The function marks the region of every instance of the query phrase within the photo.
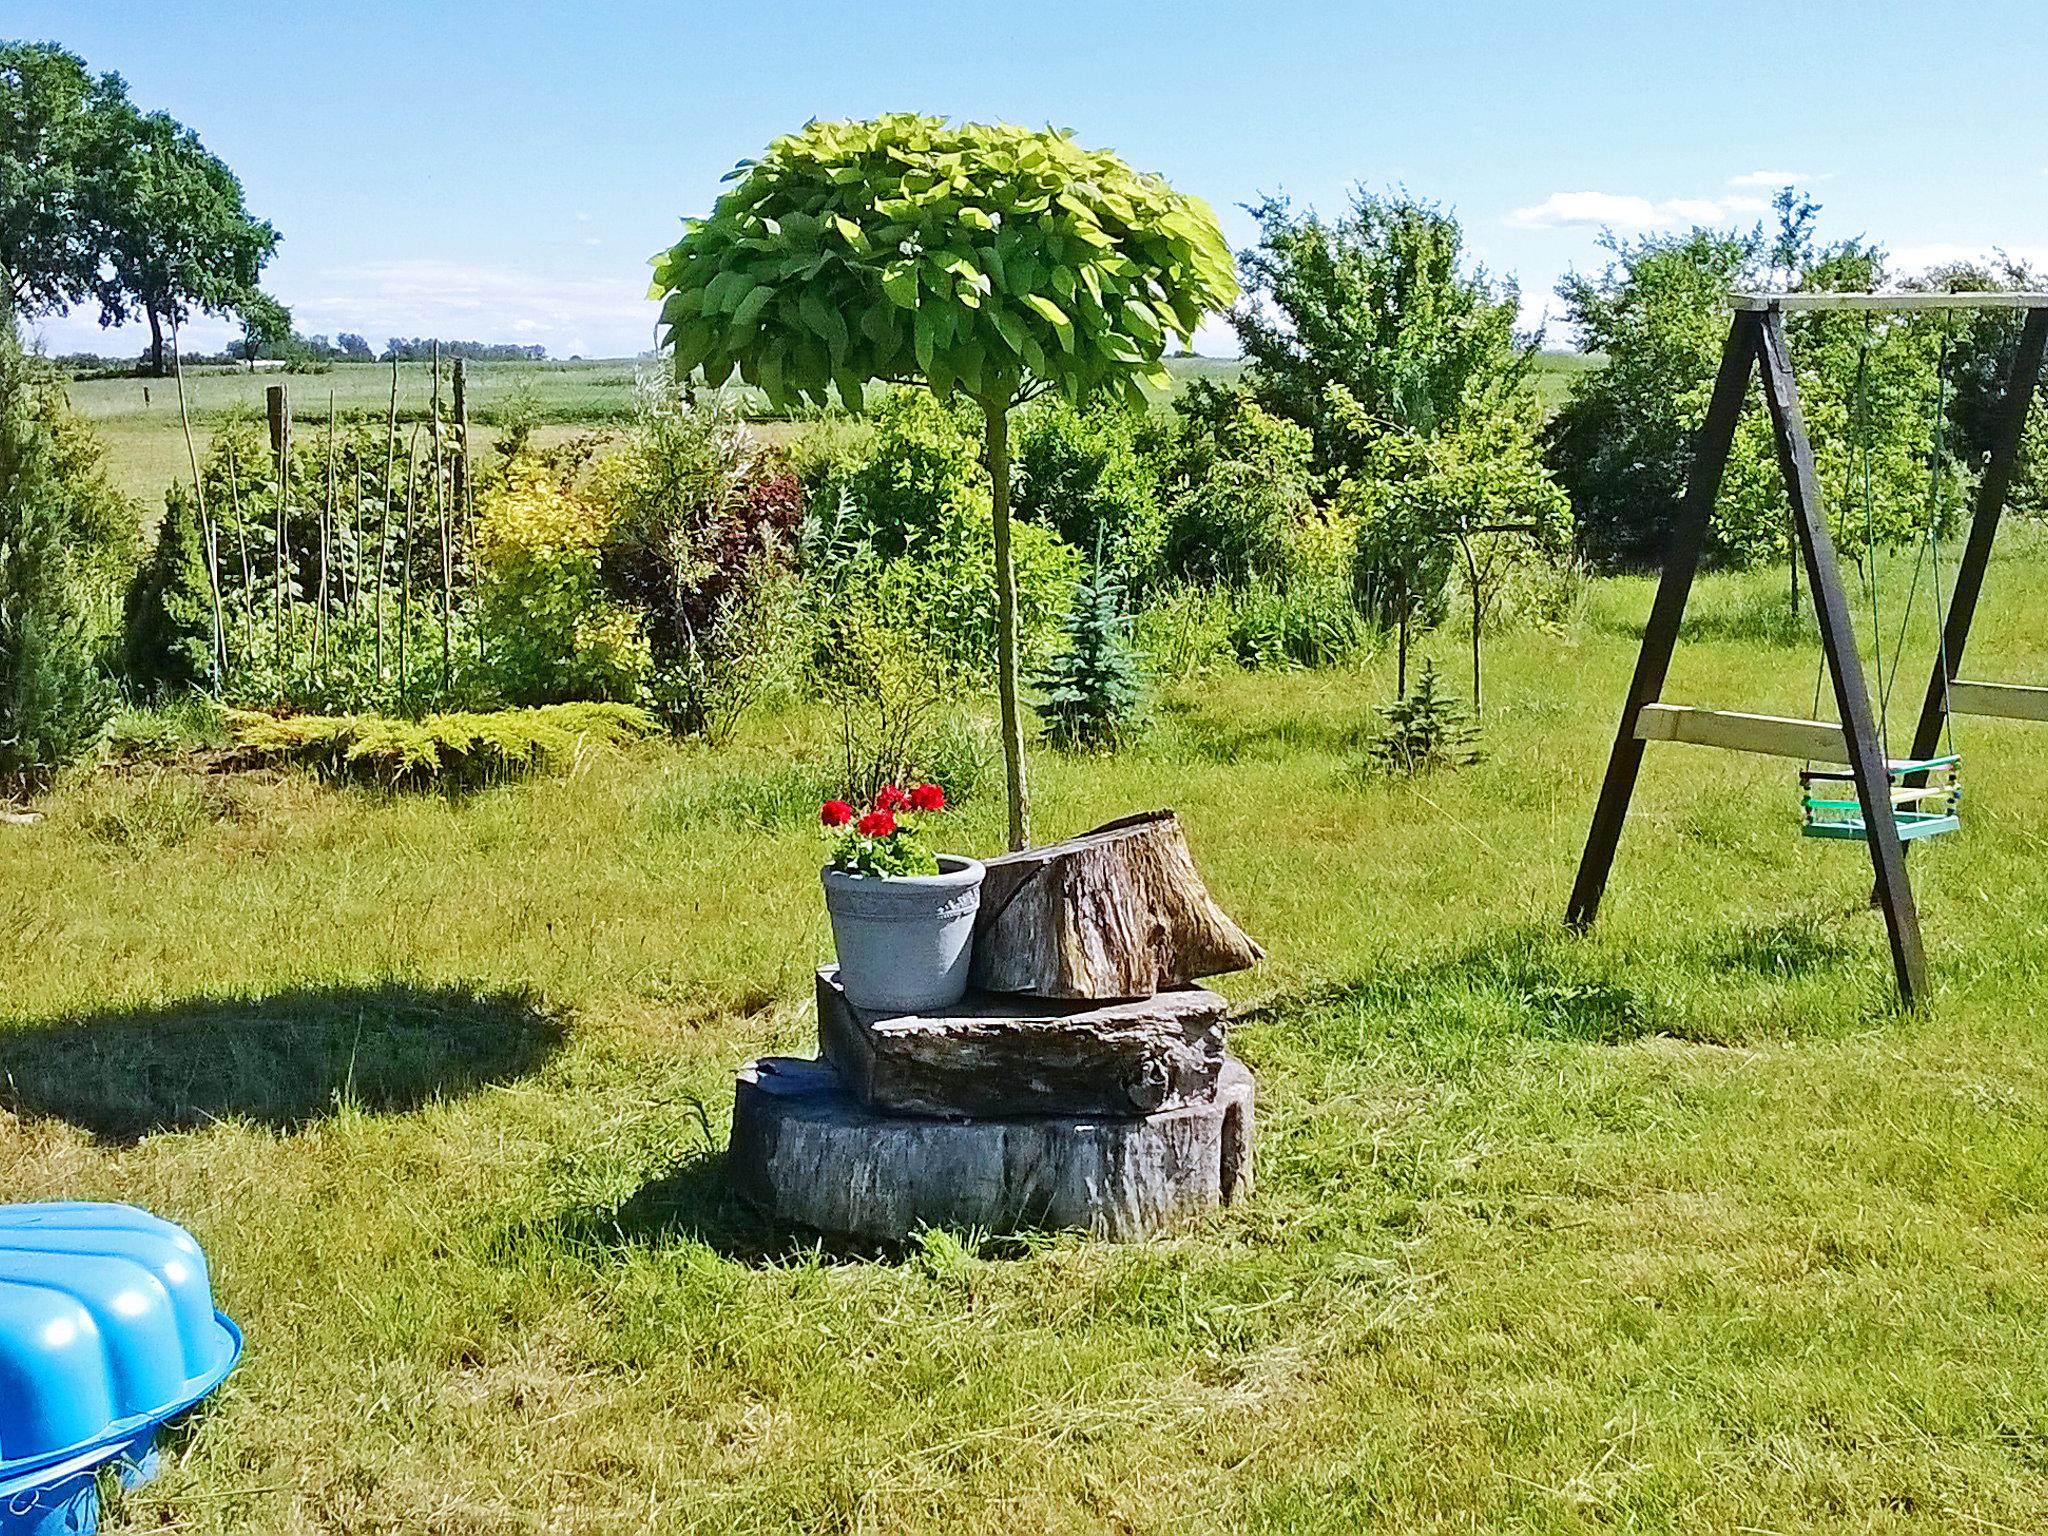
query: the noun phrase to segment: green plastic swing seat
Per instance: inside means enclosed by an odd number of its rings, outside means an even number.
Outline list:
[[[1920,760],[1893,760],[1887,764],[1897,834],[1901,843],[1959,831],[1961,802],[1960,756],[1948,755]],[[1868,831],[1861,802],[1855,795],[1853,775],[1846,770],[1805,769],[1799,774],[1802,788],[1802,835],[1815,838],[1868,841]]]

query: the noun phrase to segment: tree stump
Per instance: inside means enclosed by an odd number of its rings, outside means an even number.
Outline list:
[[[868,1011],[850,1003],[832,966],[816,976],[820,1048],[858,1100],[873,1109],[946,1117],[1004,1116],[1025,1114],[1144,1115],[1211,1097],[1225,1058],[1228,1002],[1215,992],[1187,986],[1142,999],[1106,1003],[970,992],[960,1003],[925,1015]]]
[[[972,963],[972,984],[985,990],[1055,998],[1104,999],[1149,997],[1204,977],[1247,968],[1264,953],[1215,903],[1197,871],[1176,814],[1166,809],[1118,820],[1072,839],[987,860]]]
[[[954,1120],[886,1113],[863,1106],[826,1062],[771,1057],[748,1064],[739,1075],[728,1165],[735,1192],[780,1221],[870,1241],[899,1242],[925,1225],[1007,1232],[1029,1229],[1079,1229],[1110,1240],[1137,1240],[1248,1194],[1251,1181],[1253,1081],[1241,1062],[1224,1060],[1213,1099],[1145,1116],[1099,1117],[1043,1116]]]

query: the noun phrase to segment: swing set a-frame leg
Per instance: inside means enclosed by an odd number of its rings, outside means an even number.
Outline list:
[[[1819,623],[1845,745],[1862,812],[1900,995],[1910,1005],[1926,996],[1927,982],[1921,934],[1893,809],[1885,750],[1874,717],[1799,405],[1797,386],[1779,313],[1774,310],[1738,310],[1727,338],[1680,513],[1671,533],[1658,589],[1567,913],[1568,924],[1582,931],[1595,920],[1645,751],[1637,730],[1645,707],[1659,702],[1754,365],[1761,372],[1781,470]]]
[[[1910,752],[1915,761],[1932,757],[1940,744],[1948,712],[1949,685],[1956,680],[1970,633],[1989,561],[2020,454],[2028,412],[2048,353],[2048,309],[2028,309],[2013,366],[1994,420],[1992,444],[1980,484],[1972,522],[1960,563],[1937,654]]]
[[[1737,312],[1723,350],[1706,418],[1697,440],[1686,490],[1668,539],[1659,583],[1567,911],[1567,924],[1578,930],[1588,929],[1597,917],[1644,755],[1645,743],[1636,733],[1643,709],[1660,699],[1693,581],[1704,551],[1709,524],[1759,349],[1761,318],[1756,312]]]

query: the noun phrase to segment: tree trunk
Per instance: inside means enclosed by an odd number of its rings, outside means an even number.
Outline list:
[[[1007,401],[1001,405],[984,402],[986,421],[986,459],[991,481],[998,631],[998,681],[1007,794],[1009,848],[1015,853],[1029,846],[1027,783],[1025,777],[1023,724],[1019,691],[1018,599],[1010,536],[1010,480]]]
[[[1249,967],[1264,953],[1213,900],[1196,869],[1182,829],[1173,811],[1156,811],[1119,820],[1072,839],[987,861],[976,926],[972,966],[973,983],[986,990],[1059,998],[1143,998],[1200,978]]]
[[[145,306],[151,334],[151,374],[160,378],[166,375],[165,344],[161,317],[155,306]]]

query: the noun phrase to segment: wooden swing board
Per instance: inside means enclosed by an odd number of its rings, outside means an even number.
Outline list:
[[[1947,712],[1951,714],[2048,722],[2048,687],[1958,680],[1952,680],[1946,687]]]
[[[1842,727],[1828,722],[1711,709],[1694,706],[1654,703],[1641,706],[1635,726],[1635,738],[1644,741],[1671,741],[1767,755],[1833,763],[1846,763],[1850,760]]]
[[[1901,817],[1894,823],[1898,839],[1902,843],[1960,831],[1960,818],[1953,816],[1931,816]],[[1808,823],[1801,828],[1804,836],[1827,840],[1868,841],[1867,825],[1861,819]]]

